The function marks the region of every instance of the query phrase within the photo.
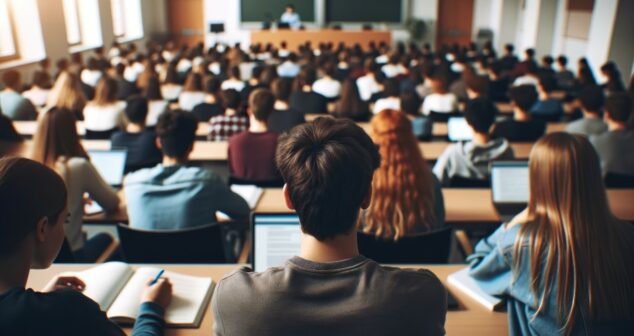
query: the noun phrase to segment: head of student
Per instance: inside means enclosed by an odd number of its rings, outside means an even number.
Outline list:
[[[94,103],[99,106],[104,106],[112,104],[116,102],[117,94],[117,89],[118,85],[116,81],[109,77],[105,76],[101,79],[100,79],[96,87],[95,92]]]
[[[290,98],[292,92],[293,82],[290,78],[279,77],[274,80],[271,86],[271,90],[276,100],[284,102],[288,102]]]
[[[276,163],[285,183],[284,191],[287,205],[296,211],[300,219],[302,231],[320,241],[324,241],[354,232],[361,208],[366,208],[370,205],[372,177],[380,162],[380,156],[375,145],[365,131],[350,120],[321,117],[312,122],[297,126],[279,139],[276,156]]]
[[[602,111],[605,99],[604,92],[600,86],[596,85],[589,85],[581,89],[577,98],[579,103],[581,107],[585,113],[592,113],[600,115]]]
[[[158,78],[156,77],[151,77],[148,79],[147,86],[143,89],[143,94],[147,100],[152,101],[159,101],[163,100],[163,96],[162,95],[160,82]]]
[[[294,5],[290,4],[287,4],[285,8],[286,13],[287,13],[291,14],[295,12],[295,8]]]
[[[385,97],[399,97],[400,92],[399,88],[399,84],[397,80],[392,78],[391,78],[384,80],[383,87],[383,93]]]
[[[619,124],[626,125],[630,119],[632,112],[632,103],[631,99],[627,93],[623,92],[616,92],[609,95],[608,96],[605,101],[605,117],[608,122],[618,123]]]
[[[275,102],[275,98],[273,94],[267,89],[260,88],[262,89],[257,89],[250,94],[249,99],[248,111],[250,116],[252,116],[255,120],[266,123],[269,117],[273,111]]]
[[[20,91],[21,82],[21,78],[20,73],[14,70],[9,70],[2,74],[1,80],[4,87],[10,89],[14,91]]]
[[[13,201],[9,202],[0,202],[0,261],[16,258],[27,258],[31,269],[43,269],[49,267],[59,252],[64,239],[64,230],[63,226],[66,219],[66,187],[61,177],[51,169],[34,161],[23,158],[13,157],[0,158],[0,199]],[[17,270],[0,270],[0,272],[12,272]]]
[[[532,281],[531,288],[538,301],[538,313],[546,309],[553,309],[557,312],[565,334],[570,334],[581,309],[585,319],[593,321],[632,320],[633,314],[631,284],[633,272],[624,267],[625,236],[620,232],[623,228],[611,212],[608,202],[599,164],[599,158],[593,146],[584,136],[565,133],[552,133],[541,138],[532,149],[529,162],[529,180],[530,192],[526,222],[521,224],[520,235],[515,244],[514,262],[518,263],[523,260],[529,262]],[[546,308],[550,303],[546,298],[550,290],[556,298],[555,306]],[[527,239],[532,243],[527,246],[521,243]],[[552,281],[543,281],[544,277],[552,277]]]
[[[496,115],[498,111],[494,104],[489,99],[483,98],[476,98],[467,103],[464,114],[468,124],[473,130],[476,133],[488,135],[491,127],[495,120]]]
[[[73,112],[65,108],[53,107],[41,116],[38,121],[37,133],[34,135],[32,154],[33,159],[48,166],[54,167],[59,158],[69,159],[75,157],[89,158],[81,144],[76,125],[76,119]]]
[[[533,106],[538,100],[538,95],[537,91],[533,85],[528,84],[524,84],[510,88],[508,94],[511,101],[513,105],[523,112],[528,113]]]
[[[231,109],[237,112],[240,109],[242,101],[240,93],[237,90],[233,89],[229,89],[227,90],[223,90],[222,93],[222,98],[223,104],[225,109]]]
[[[183,163],[187,161],[194,145],[196,131],[198,123],[195,117],[190,113],[179,110],[168,110],[160,115],[156,125],[157,145],[162,151],[164,157],[171,158]]]
[[[129,97],[126,101],[125,114],[127,121],[133,124],[137,125],[144,126],[148,112],[148,101],[145,97],[138,95],[134,95]]]

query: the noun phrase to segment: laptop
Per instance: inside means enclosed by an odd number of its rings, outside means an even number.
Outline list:
[[[252,213],[251,223],[252,241],[253,245],[251,258],[254,271],[261,272],[270,267],[274,267],[283,266],[288,259],[299,254],[300,250],[301,230],[300,222],[297,214],[293,213],[256,213]]]
[[[125,164],[127,156],[127,150],[123,149],[113,149],[109,150],[93,150],[87,151],[93,165],[94,165],[99,173],[109,185],[115,188],[121,187],[123,181]]]
[[[473,135],[473,131],[466,121],[465,117],[450,117],[447,124],[448,130],[448,137],[449,141],[455,142],[464,141],[468,141],[472,140]]]
[[[529,196],[529,178],[528,161],[493,161],[491,168],[491,177],[492,199],[495,208],[503,221],[507,221],[527,207]]]

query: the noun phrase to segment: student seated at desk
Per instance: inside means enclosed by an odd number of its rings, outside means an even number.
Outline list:
[[[14,155],[19,155],[23,149],[24,140],[20,134],[16,130],[12,122],[9,118],[2,114],[2,112],[0,109],[0,157]]]
[[[85,199],[86,192],[92,200],[97,202],[105,211],[116,211],[119,206],[119,199],[115,191],[107,184],[93,165],[81,144],[76,129],[75,118],[72,112],[66,109],[54,108],[43,114],[38,123],[38,128],[33,141],[33,159],[55,170],[63,177],[68,189],[68,205],[69,217],[64,224],[67,239],[76,260],[80,262],[94,262],[110,244],[113,238],[105,233],[101,233],[86,241],[86,234],[82,231]]]
[[[214,335],[307,335],[443,335],[447,304],[446,290],[436,276],[428,270],[405,270],[382,266],[358,253],[356,225],[360,210],[369,207],[372,197],[372,183],[373,175],[380,162],[378,150],[365,131],[348,119],[319,118],[313,122],[296,127],[279,142],[276,161],[285,181],[284,198],[287,206],[297,211],[301,224],[301,254],[289,259],[284,266],[271,268],[259,274],[245,268],[232,272],[218,282],[213,299]]]
[[[373,202],[366,212],[362,219],[361,230],[388,240],[394,240],[404,236],[427,232],[443,227],[445,215],[443,196],[440,183],[434,175],[424,158],[412,131],[412,124],[404,113],[393,110],[383,110],[372,119],[372,126],[371,137],[378,146],[382,161],[374,175],[372,187]]]
[[[9,70],[2,74],[2,83],[4,87],[4,90],[0,91],[0,109],[4,115],[13,120],[35,120],[38,114],[34,105],[26,98],[20,94],[21,85],[21,80],[20,73],[14,70]]]
[[[548,121],[559,121],[564,113],[562,101],[552,96],[557,87],[555,77],[552,75],[544,74],[539,76],[539,83],[537,87],[539,94],[539,99],[530,110],[530,114],[537,119]]]
[[[116,101],[117,85],[116,81],[108,77],[104,77],[98,82],[95,94],[95,99],[89,102],[84,109],[83,113],[87,139],[108,139],[115,131],[124,127],[124,110],[126,105],[124,101]]]
[[[145,123],[148,112],[148,101],[143,97],[137,95],[128,98],[125,113],[128,122],[125,131],[118,131],[113,134],[111,138],[111,148],[123,148],[127,150],[127,154],[124,172],[128,173],[139,169],[152,167],[161,162],[162,158],[162,154],[156,145],[156,136],[154,131],[146,128]]]
[[[632,113],[632,102],[629,96],[625,93],[614,93],[606,98],[604,118],[608,127],[608,131],[601,134],[591,136],[590,140],[597,151],[601,162],[601,166],[604,174],[613,173],[630,176],[634,176],[634,134],[634,130],[628,127],[628,123]]]
[[[383,92],[383,98],[378,99],[374,104],[372,114],[376,114],[386,109],[397,110],[401,110],[401,103],[399,95],[400,93],[399,88],[399,84],[397,80],[393,78],[389,78],[384,81]]]
[[[341,83],[334,78],[335,72],[335,64],[331,62],[326,64],[322,68],[323,76],[324,77],[314,82],[313,87],[313,91],[322,95],[331,101],[335,100],[340,96],[341,90]]]
[[[195,106],[204,102],[207,94],[203,90],[203,79],[201,74],[192,72],[188,76],[185,83],[183,90],[178,97],[178,102],[179,108],[185,111],[191,112]],[[218,83],[218,90],[220,85]]]
[[[223,113],[223,107],[221,93],[221,82],[216,78],[208,78],[205,83],[205,97],[203,102],[195,106],[192,110],[193,114],[199,122],[208,122],[212,117],[220,115]]]
[[[78,278],[71,276],[56,276],[41,293],[25,288],[31,269],[47,269],[56,257],[64,240],[64,224],[67,218],[66,190],[64,181],[52,169],[27,159],[11,157],[0,159],[0,199],[11,199],[13,202],[0,202],[0,334],[29,336],[50,335],[62,335],[75,336],[86,335],[121,336],[125,334],[119,327],[108,319],[105,312],[101,311],[97,303],[81,294],[86,285]],[[171,301],[171,285],[168,279],[162,277],[153,285],[148,285],[139,301],[141,306],[131,335],[163,335],[164,323],[164,311]]]
[[[156,129],[158,144],[163,153],[163,162],[155,167],[143,169],[127,175],[124,181],[124,189],[130,225],[132,227],[146,229],[176,229],[196,227],[216,222],[215,211],[221,211],[231,217],[242,219],[247,217],[250,211],[247,202],[236,194],[212,171],[188,165],[188,160],[193,148],[198,122],[190,113],[176,110],[163,113],[159,119]]]
[[[512,159],[514,155],[512,148],[506,139],[490,139],[489,130],[494,122],[497,111],[496,107],[487,98],[478,98],[467,103],[465,111],[465,118],[473,133],[473,140],[466,142],[462,142],[451,145],[444,151],[438,159],[433,169],[435,175],[443,185],[448,185],[452,177],[460,177],[468,179],[481,180],[487,180],[490,174],[489,165],[491,161],[498,160]]]
[[[294,127],[305,122],[305,116],[299,111],[294,109],[289,106],[289,100],[292,90],[292,80],[287,78],[277,78],[272,82],[271,89],[272,93],[275,97],[274,110],[270,115],[268,119],[268,128],[272,131],[278,133],[283,133],[288,131]]]
[[[509,90],[509,95],[513,109],[513,117],[496,123],[492,132],[491,138],[503,138],[511,142],[533,142],[543,136],[546,130],[546,122],[538,119],[533,119],[529,111],[536,101],[538,96],[534,86],[530,85],[521,85],[513,87]]]
[[[158,78],[154,77],[148,78],[147,86],[141,94],[148,100],[148,113],[146,121],[146,126],[154,128],[157,122],[160,115],[168,109],[169,102],[163,98]]]
[[[240,93],[235,90],[231,89],[222,92],[223,102],[225,109],[224,114],[212,117],[209,121],[209,132],[208,139],[211,141],[227,141],[232,135],[240,133],[247,130],[249,126],[249,118],[244,113],[242,107],[242,101]]]
[[[335,104],[335,108],[331,115],[337,118],[348,118],[357,122],[365,122],[369,120],[371,116],[371,113],[369,109],[368,103],[362,100],[358,88],[357,82],[351,79],[347,79],[343,81],[340,99]]]
[[[556,133],[547,135],[536,143],[531,153],[529,166],[530,196],[527,209],[476,245],[474,253],[467,259],[471,266],[470,274],[486,293],[507,296],[510,335],[634,335],[634,225],[616,219],[610,209],[604,188],[597,154],[584,136]]]
[[[420,114],[421,100],[415,92],[411,91],[405,91],[400,94],[400,103],[401,111],[411,118],[412,128],[414,135],[418,140],[429,141],[433,136],[433,122],[430,117],[422,116]]]
[[[59,75],[49,95],[45,110],[47,110],[53,107],[61,108],[70,110],[78,120],[84,120],[83,111],[86,105],[87,101],[81,86],[81,82],[78,76],[67,71],[63,71]]]
[[[304,114],[322,114],[328,112],[327,105],[327,99],[320,94],[313,91],[312,86],[317,78],[316,70],[312,67],[308,67],[302,70],[297,79],[300,89],[290,95],[289,102],[290,108],[294,109]]]
[[[584,87],[578,94],[577,100],[583,114],[583,118],[573,121],[566,125],[565,131],[569,133],[575,133],[587,136],[596,135],[603,133],[607,131],[607,124],[602,119],[602,112],[605,99],[603,89],[597,85]]]
[[[45,106],[47,102],[51,89],[52,85],[50,81],[50,77],[47,73],[40,71],[34,73],[33,81],[29,90],[23,92],[22,94],[25,98],[29,99],[34,106],[41,108]]]
[[[438,113],[453,113],[458,111],[458,100],[455,94],[449,92],[447,86],[447,78],[441,74],[436,74],[430,78],[432,91],[433,93],[425,97],[422,106],[422,113],[427,116],[433,112]]]
[[[233,136],[229,138],[228,150],[228,159],[229,169],[232,176],[243,180],[260,182],[278,180],[280,179],[279,174],[275,165],[275,152],[278,138],[278,134],[269,130],[267,124],[269,117],[272,112],[275,99],[271,93],[265,89],[259,89],[251,93],[249,101],[249,106],[247,110],[249,115],[249,129]]]

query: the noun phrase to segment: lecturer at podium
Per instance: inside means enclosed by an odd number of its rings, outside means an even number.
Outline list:
[[[287,24],[291,28],[295,29],[299,29],[301,26],[301,22],[299,14],[296,13],[293,5],[290,4],[286,6],[286,10],[285,11],[282,15],[280,19],[280,23]]]

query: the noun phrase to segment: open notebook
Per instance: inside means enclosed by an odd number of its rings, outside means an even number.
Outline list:
[[[106,312],[108,317],[115,322],[126,324],[133,324],[139,311],[141,295],[149,279],[153,279],[161,268],[149,267],[140,267],[136,271],[126,264],[119,262],[108,262],[81,272],[63,274],[76,276],[85,282],[86,287],[83,293],[99,304],[101,309]],[[209,303],[214,285],[211,278],[189,276],[171,272],[165,271],[162,277],[168,278],[172,284],[173,295],[172,300],[165,313],[165,319],[168,326],[188,327],[199,328],[205,310]]]
[[[254,185],[233,185],[229,188],[235,193],[241,196],[248,204],[251,210],[255,209],[260,198],[262,197],[263,189],[258,187]]]
[[[451,274],[448,277],[448,283],[460,291],[467,295],[481,304],[491,311],[502,309],[504,305],[504,300],[498,297],[490,295],[482,290],[469,274],[469,268],[465,268],[461,270]]]

